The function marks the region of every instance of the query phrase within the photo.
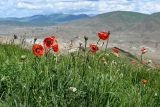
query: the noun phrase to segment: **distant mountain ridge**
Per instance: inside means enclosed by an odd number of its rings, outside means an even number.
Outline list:
[[[112,12],[101,14],[98,15],[87,19],[85,19],[74,21],[70,23],[65,24],[63,25],[70,26],[74,26],[78,25],[82,28],[87,27],[85,28],[91,29],[96,31],[106,29],[112,30],[110,31],[114,32],[133,32],[131,33],[135,32],[139,33],[148,32],[155,32],[160,31],[160,12],[158,13],[150,14],[152,15],[135,12],[125,11],[115,11],[113,12]]]
[[[3,25],[1,24],[10,25],[26,25],[35,26],[33,25],[38,26],[53,25],[61,23],[65,23],[71,21],[79,19],[88,18],[89,18],[89,16],[85,14],[74,15],[70,14],[52,14],[48,15],[36,15],[28,17],[18,18],[13,17],[7,18],[0,18],[0,24]]]
[[[58,24],[69,23],[67,22],[74,21],[68,24],[81,24],[81,26],[85,25],[86,26],[90,25],[103,26],[105,25],[107,28],[115,30],[128,30],[132,29],[143,30],[143,31],[149,26],[154,27],[154,26],[158,27],[160,23],[160,12],[154,13],[150,15],[136,12],[126,11],[112,11],[114,12],[110,12],[93,16],[92,17],[85,14],[74,15],[70,14],[65,14],[59,13],[61,14],[40,15],[36,15],[28,17],[17,18],[13,17],[5,18],[0,18],[0,25],[13,25],[36,26],[50,26]],[[84,23],[81,22],[83,21]],[[142,26],[143,24],[143,28]],[[153,27],[152,29],[154,29]]]

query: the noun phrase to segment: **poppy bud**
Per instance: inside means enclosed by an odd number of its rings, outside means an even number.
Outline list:
[[[108,33],[109,36],[111,34],[109,30]]]
[[[102,57],[101,60],[103,62],[107,61],[106,60],[105,57]]]
[[[26,55],[22,55],[20,59],[23,61],[26,60],[27,56],[26,58]]]
[[[34,38],[34,45],[37,40],[37,38]]]
[[[18,39],[17,35],[14,34],[14,39]]]
[[[84,36],[85,41],[89,40],[88,39],[88,37],[86,36]]]

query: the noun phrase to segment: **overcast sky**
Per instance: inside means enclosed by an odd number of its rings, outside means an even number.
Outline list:
[[[37,14],[42,14],[61,13],[82,14],[98,14],[107,12],[120,10],[123,11],[133,11],[137,12],[146,13],[150,14],[156,12],[160,12],[160,0],[0,0],[0,17],[20,17],[31,16]]]

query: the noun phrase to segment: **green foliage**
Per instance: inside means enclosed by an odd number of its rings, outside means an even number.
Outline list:
[[[57,54],[58,55],[49,54],[47,58],[45,56],[39,57],[35,57],[29,50],[23,49],[19,46],[13,45],[0,45],[0,106],[7,107],[104,107],[108,106],[115,107],[156,107],[160,106],[160,70],[156,69],[149,68],[139,64],[133,65],[125,58],[119,58],[114,55],[110,52],[99,52],[95,54],[89,53],[78,52],[65,55]],[[141,81],[143,79],[149,80],[147,84],[142,84]],[[69,88],[74,86],[77,90],[75,92]],[[21,59],[22,54],[26,56],[26,59]]]

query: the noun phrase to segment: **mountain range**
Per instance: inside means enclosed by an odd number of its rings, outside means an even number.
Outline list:
[[[108,29],[112,30],[113,32],[124,31],[131,31],[136,32],[134,31],[140,32],[138,31],[143,32],[141,31],[146,32],[147,30],[147,32],[159,31],[160,29],[160,13],[156,13],[149,15],[150,14],[145,14],[134,12],[121,11],[117,11],[115,12],[111,12],[98,15],[94,17],[88,18],[89,19],[75,21],[71,23],[68,23],[68,25],[77,25],[77,24],[81,26],[89,26],[96,27],[101,29],[102,27]],[[82,22],[83,20],[83,24]]]
[[[85,14],[74,15],[70,14],[51,14],[49,15],[36,15],[28,17],[17,18],[15,17],[0,18],[0,25],[19,25],[17,26],[21,25],[28,26],[26,25],[31,26],[48,26],[57,24],[61,23],[65,23],[71,21],[79,19],[88,18],[89,18],[89,16]]]
[[[13,17],[5,18],[0,18],[0,25],[9,25],[16,26],[14,25],[21,26],[19,25],[28,26],[50,26],[59,24],[63,24],[68,26],[72,26],[77,25],[84,27],[95,27],[92,29],[109,29],[114,32],[122,31],[131,32],[155,32],[159,31],[160,27],[160,12],[151,14],[152,15],[135,12],[125,11],[113,11],[115,12],[111,12],[97,15],[98,16],[92,16],[92,17],[85,14],[74,15],[70,14],[59,14],[41,15],[36,15],[28,17],[17,18]]]
[[[21,26],[19,25],[28,26],[50,26],[59,24],[63,24],[68,26],[72,26],[77,25],[84,27],[95,27],[92,29],[109,29],[114,32],[122,31],[125,32],[155,32],[159,31],[160,27],[160,12],[158,13],[154,13],[150,15],[136,12],[124,11],[113,11],[115,12],[111,12],[97,15],[98,16],[92,16],[92,17],[85,14],[74,15],[70,14],[59,14],[41,15],[36,15],[28,17],[17,18],[13,17],[5,18],[0,18],[0,25],[4,25]]]

